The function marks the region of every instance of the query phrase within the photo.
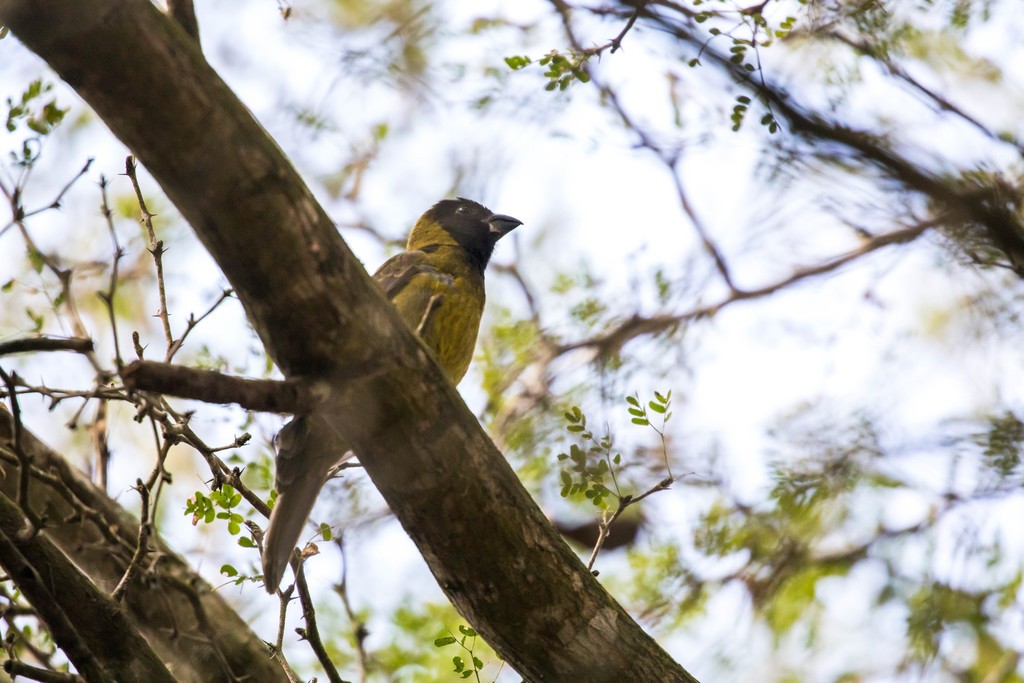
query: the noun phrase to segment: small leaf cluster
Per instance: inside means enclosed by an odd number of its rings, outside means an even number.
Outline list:
[[[453,670],[460,678],[466,679],[473,675],[479,682],[481,669],[486,665],[474,653],[478,634],[473,628],[462,624],[458,628],[461,637],[457,638],[449,630],[449,635],[434,640],[434,646],[438,648],[446,647],[457,643],[469,656],[469,664],[464,657],[457,655],[452,657]]]
[[[246,582],[262,583],[262,575],[247,575],[240,572],[236,567],[228,562],[220,567],[219,573],[228,578],[233,580],[229,582],[235,585],[240,585]]]
[[[44,83],[40,78],[32,81],[18,99],[7,98],[6,102],[8,110],[5,125],[8,132],[14,132],[21,122],[37,136],[24,140],[20,152],[10,152],[12,160],[18,166],[26,167],[34,163],[39,153],[38,145],[32,144],[33,140],[50,134],[63,120],[69,109],[58,106],[56,97],[46,97],[52,90],[52,84]]]
[[[793,30],[796,23],[796,18],[788,15],[779,25],[779,26],[774,32],[774,36],[777,38],[786,38]]]
[[[1001,479],[1005,479],[1018,472],[1021,461],[1021,454],[1024,449],[1024,423],[1013,412],[1007,411],[1000,415],[993,415],[988,418],[988,431],[973,437],[974,442],[981,447],[984,461]]]
[[[572,53],[568,55],[563,54],[556,50],[552,50],[546,55],[540,58],[537,63],[541,66],[546,68],[543,75],[548,79],[544,89],[548,91],[560,90],[564,91],[575,81],[587,84],[591,79],[584,66],[591,55],[583,53]],[[532,64],[533,60],[527,56],[514,55],[504,59],[505,63],[513,70],[521,70]]]
[[[560,475],[562,485],[561,496],[566,498],[582,494],[596,506],[602,508],[610,507],[610,499],[619,497],[605,485],[605,478],[611,476],[614,485],[614,477],[611,471],[612,465],[618,466],[621,462],[621,454],[613,452],[613,442],[611,437],[607,435],[598,439],[586,427],[586,417],[577,405],[573,407],[563,415],[568,423],[566,429],[582,440],[583,446],[575,443],[571,445],[568,453],[560,453],[557,457],[562,464]]]
[[[653,399],[649,401],[646,407],[642,405],[637,395],[627,396],[626,401],[629,406],[628,410],[633,424],[644,426],[651,426],[650,416],[647,411],[648,407],[653,412],[662,416],[662,428],[672,416],[671,405],[672,391],[670,390],[665,394],[655,391]]]
[[[733,107],[732,113],[730,118],[732,123],[732,131],[739,131],[751,104],[751,97],[744,95],[736,96],[736,103]],[[771,134],[777,133],[779,129],[779,125],[772,112],[769,110],[760,118],[760,124],[766,127]]]
[[[564,91],[576,80],[587,84],[591,78],[584,68],[587,57],[583,55],[573,55],[571,59],[553,49],[549,54],[539,60],[539,65],[548,67],[544,74],[549,80],[545,87],[546,90],[551,91],[558,89]]]
[[[8,113],[5,125],[8,132],[14,132],[17,128],[19,121],[23,121],[28,128],[39,135],[48,135],[60,124],[69,109],[59,107],[54,97],[40,105],[36,100],[44,99],[46,95],[52,91],[52,84],[45,83],[40,79],[33,80],[22,94],[18,103],[13,98],[7,98]]]
[[[530,57],[524,55],[522,56],[514,55],[504,58],[505,63],[513,70],[519,71],[533,63]]]
[[[218,490],[214,490],[208,495],[198,491],[187,500],[184,514],[191,514],[193,527],[201,521],[207,524],[213,523],[215,519],[227,520],[228,532],[233,536],[238,535],[245,520],[235,509],[242,502],[242,496],[231,485],[224,485]],[[256,546],[252,539],[247,537],[241,537],[238,542],[240,546],[252,548]]]

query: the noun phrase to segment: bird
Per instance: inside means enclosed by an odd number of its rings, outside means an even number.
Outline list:
[[[484,273],[498,241],[523,222],[508,215],[495,213],[476,201],[460,197],[438,201],[415,222],[403,251],[388,259],[373,276],[403,320],[423,341],[454,385],[459,383],[466,374],[472,359],[485,302]],[[263,574],[266,591],[275,593],[320,490],[337,466],[356,455],[343,445],[345,441],[319,431],[331,429],[324,419],[309,415],[298,415],[282,429],[275,440],[277,448],[275,484],[277,495],[263,542]],[[326,451],[323,444],[335,444]]]

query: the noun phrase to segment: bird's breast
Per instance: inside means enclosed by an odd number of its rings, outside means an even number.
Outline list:
[[[483,282],[470,276],[458,274],[442,278],[424,274],[416,276],[394,302],[407,325],[419,334],[425,343],[433,352],[444,370],[456,385],[465,374],[472,359],[485,300]]]

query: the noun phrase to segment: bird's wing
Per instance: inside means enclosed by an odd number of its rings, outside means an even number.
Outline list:
[[[413,250],[400,253],[386,261],[376,272],[373,276],[390,300],[395,300],[414,278],[419,275],[424,275],[440,284],[451,285],[452,277],[440,271],[431,264],[426,253],[418,250]]]

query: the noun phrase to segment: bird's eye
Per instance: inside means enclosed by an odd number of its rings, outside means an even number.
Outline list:
[[[460,206],[456,209],[456,213],[461,214],[463,214],[467,212],[468,208],[467,206],[463,205],[461,206]]]

